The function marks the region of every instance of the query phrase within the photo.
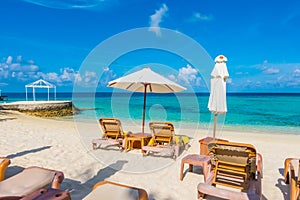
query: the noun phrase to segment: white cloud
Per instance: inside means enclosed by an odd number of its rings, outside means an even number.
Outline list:
[[[20,56],[18,56],[15,62],[12,56],[8,56],[1,64],[0,62],[0,80],[3,79],[5,79],[5,81],[12,81],[8,79],[15,79],[21,81],[23,81],[31,78],[35,78],[38,76],[36,76],[39,69],[39,67],[38,66],[33,64],[35,62],[31,61],[22,61],[22,57]]]
[[[22,60],[22,56],[20,55],[18,56],[17,57],[17,62],[21,62]]]
[[[76,71],[72,68],[61,68],[58,73],[56,72],[52,72],[44,73],[46,72],[41,72],[38,65],[35,65],[33,60],[25,61],[22,60],[22,56],[17,56],[17,62],[13,62],[13,56],[8,56],[0,65],[0,81],[2,80],[11,82],[20,81],[25,83],[36,80],[41,78],[60,86],[69,86],[73,84],[76,80],[80,81],[82,85],[86,86],[90,86],[92,84],[97,84],[97,78],[95,72],[85,72],[81,77],[78,71]]]
[[[160,9],[155,11],[155,14],[154,14],[150,16],[150,24],[149,31],[151,31],[155,33],[156,33],[157,36],[160,36],[161,32],[160,31],[160,26],[159,26],[162,21],[162,18],[165,16],[167,11],[168,11],[168,8],[166,4],[163,4],[160,8]]]
[[[250,73],[248,72],[237,72],[234,74],[239,75],[248,75]]]
[[[295,69],[292,75],[294,77],[300,77],[300,69]]]
[[[60,79],[58,74],[54,72],[49,72],[51,73],[45,73],[47,74],[41,73],[38,74],[44,79],[49,81],[50,82],[61,83]]]
[[[107,0],[79,0],[75,1],[65,0],[22,0],[28,3],[37,4],[35,5],[43,6],[48,8],[61,9],[91,9],[100,8],[100,9],[104,8],[108,5],[114,2],[115,1]]]
[[[96,87],[98,83],[98,78],[96,73],[91,71],[85,71],[84,73],[80,74],[79,73],[75,75],[74,74],[74,78],[75,84],[76,84],[82,87]]]
[[[172,74],[168,76],[169,79],[174,81],[175,79],[176,81],[176,77]]]
[[[60,71],[62,74],[60,77],[62,81],[69,81],[73,82],[75,80],[76,74],[79,72],[77,72],[72,68],[63,68],[65,69],[60,69]]]
[[[265,69],[264,72],[266,74],[272,74],[270,75],[274,74],[277,74],[281,71],[279,69],[271,68],[267,68],[269,69]]]
[[[12,62],[12,58],[13,60],[12,56],[8,56],[7,61],[6,59],[6,64],[11,64]]]
[[[200,86],[201,84],[201,77],[198,77],[198,71],[194,68],[188,64],[186,65],[188,66],[180,68],[179,71],[178,78],[179,80],[187,83],[194,86]]]
[[[227,84],[233,84],[233,82],[232,78],[229,78],[226,80]]]
[[[209,21],[213,19],[213,16],[211,15],[205,15],[198,12],[196,12],[196,14],[195,12],[191,18],[191,21],[195,21],[193,22],[198,21]]]
[[[104,71],[99,81],[99,85],[105,87],[107,86],[108,82],[116,78],[116,74],[108,67],[106,67],[105,66]]]
[[[244,76],[238,75],[244,73],[236,73],[234,77],[234,84],[231,84],[230,90],[239,91],[279,91],[277,92],[284,91],[299,91],[300,87],[300,63],[279,63],[281,64],[273,63],[269,63],[265,60],[263,64],[259,64],[250,66],[243,66],[243,69],[246,69],[249,73]],[[242,71],[239,67],[238,70]]]
[[[107,72],[111,69],[109,67],[105,67],[104,70],[104,72]]]
[[[0,82],[0,86],[2,87],[10,85],[8,83]]]

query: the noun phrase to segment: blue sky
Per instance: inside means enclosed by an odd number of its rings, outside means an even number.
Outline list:
[[[151,31],[159,37],[165,37],[159,34],[161,28],[165,28],[179,32],[186,35],[199,43],[213,59],[220,54],[224,54],[228,59],[227,65],[230,76],[228,83],[228,92],[300,92],[300,2],[296,0],[283,1],[275,0],[243,0],[239,1],[209,0],[179,0],[175,1],[167,0],[85,0],[1,0],[0,7],[1,30],[0,35],[0,89],[4,92],[25,92],[24,85],[42,78],[56,85],[58,92],[72,91],[74,81],[79,79],[84,82],[83,86],[90,87],[90,81],[95,81],[98,87],[97,91],[110,91],[106,86],[107,81],[114,79],[133,69],[135,65],[142,65],[146,63],[162,63],[176,69],[178,74],[163,74],[183,85],[188,83],[196,91],[207,91],[207,86],[197,67],[192,65],[186,60],[164,53],[144,51],[118,58],[114,63],[105,69],[100,80],[96,73],[90,70],[80,75],[79,71],[83,62],[93,49],[102,42],[115,35],[128,30],[144,27]],[[186,82],[180,82],[180,77],[184,77]]]

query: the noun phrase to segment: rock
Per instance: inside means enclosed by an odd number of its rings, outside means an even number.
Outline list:
[[[79,109],[78,109],[73,105],[72,101],[40,101],[42,102],[37,101],[33,102],[29,101],[30,102],[25,101],[27,102],[15,102],[11,103],[3,104],[0,105],[0,109],[5,110],[14,110],[31,115],[42,117],[56,117],[71,116],[75,114],[79,113]]]

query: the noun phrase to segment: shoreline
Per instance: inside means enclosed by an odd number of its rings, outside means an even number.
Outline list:
[[[257,125],[246,125],[236,124],[228,125],[225,121],[222,131],[243,132],[264,133],[271,134],[300,135],[300,127],[280,126],[275,126],[267,125],[269,126]],[[184,121],[186,122],[176,121],[172,121],[172,122],[176,127],[176,125],[186,129],[191,129],[195,127],[195,126],[202,130],[207,130],[211,129],[213,125],[213,120],[209,123],[203,122],[198,122],[200,123]],[[90,118],[86,119],[80,116],[80,114],[77,116],[69,116],[74,119],[66,119],[69,120],[76,120],[80,122],[92,123],[99,120],[97,119],[99,118],[92,119],[94,118]],[[141,125],[141,120],[136,120],[121,118],[119,118],[123,124],[127,123],[137,125]],[[146,120],[146,124],[150,122],[149,120]]]
[[[217,129],[217,131],[224,132],[249,132],[259,134],[272,134],[295,135],[300,135],[300,127],[282,126],[275,126],[267,125],[269,126],[257,125],[243,125],[237,124],[229,125],[225,122],[222,130]],[[47,115],[47,111],[43,111],[37,110],[37,114],[33,114],[24,112],[16,111],[22,114],[38,117],[38,118],[58,120],[61,121],[66,121],[92,123],[98,123],[98,118],[94,119],[90,118],[86,119],[78,113],[72,114],[67,110],[65,115],[57,115],[57,112],[49,113],[52,115]],[[174,125],[184,129],[195,129],[195,126],[202,131],[207,131],[209,136],[212,131],[213,122],[207,123],[200,123],[184,121],[186,122],[176,121],[171,123],[175,124]],[[136,120],[120,118],[123,125],[128,123],[132,126],[139,126],[142,120]],[[10,112],[15,110],[0,110],[1,111],[6,111]],[[67,101],[58,101],[59,103],[64,102],[69,102]],[[82,110],[75,107],[75,109],[80,111]],[[147,123],[150,121],[146,121],[146,125]],[[17,102],[13,104],[18,104]],[[28,104],[33,104],[32,102]],[[48,112],[52,112],[51,110]],[[48,103],[51,104],[51,102]]]

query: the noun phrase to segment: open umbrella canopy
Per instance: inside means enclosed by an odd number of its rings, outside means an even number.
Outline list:
[[[144,94],[144,102],[142,120],[142,134],[144,134],[145,115],[146,109],[146,93],[150,92],[155,93],[172,93],[179,92],[187,89],[183,87],[158,74],[154,72],[148,67],[145,68],[141,70],[125,76],[114,80],[109,82],[107,86],[136,92],[143,92]]]
[[[145,85],[147,85],[146,90],[146,92],[161,93],[166,93],[179,92],[187,89],[183,87],[158,74],[154,72],[148,67],[146,67],[146,68],[128,75],[109,82],[108,85],[110,87],[118,88],[131,91],[138,92],[145,92]]]

